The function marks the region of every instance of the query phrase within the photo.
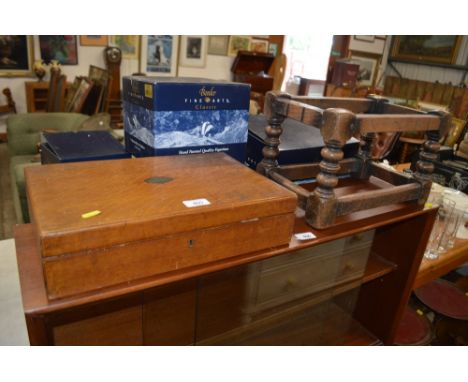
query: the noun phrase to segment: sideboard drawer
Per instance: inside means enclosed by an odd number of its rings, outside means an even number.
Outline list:
[[[261,269],[258,274],[258,282],[254,284],[257,289],[253,291],[254,311],[265,309],[299,298],[322,291],[336,284],[357,279],[363,276],[371,248],[374,231],[369,231],[359,236],[346,238],[322,245],[300,251],[263,262]]]

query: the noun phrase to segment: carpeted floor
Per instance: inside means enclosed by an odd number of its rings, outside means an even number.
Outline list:
[[[16,222],[13,202],[11,190],[9,170],[9,157],[6,143],[0,143],[0,240],[8,239],[13,237],[13,229]]]

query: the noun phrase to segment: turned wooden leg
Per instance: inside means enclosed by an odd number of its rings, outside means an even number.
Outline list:
[[[451,117],[449,113],[437,111],[427,113],[440,116],[440,123],[439,130],[435,131],[428,131],[426,135],[428,139],[424,142],[422,151],[419,154],[419,159],[416,164],[416,170],[413,177],[422,184],[422,191],[417,204],[423,205],[426,201],[430,193],[432,182],[432,174],[434,170],[434,161],[438,160],[440,147],[439,141],[440,137],[445,135],[450,127],[450,123]]]
[[[432,183],[432,174],[434,170],[434,166],[433,162],[438,159],[438,153],[441,145],[438,143],[439,135],[439,131],[431,131],[426,134],[428,139],[424,142],[423,147],[419,154],[419,159],[416,164],[416,170],[413,177],[422,185],[422,192],[417,204],[421,204],[421,205],[425,203],[429,195]]]
[[[263,157],[262,161],[256,166],[256,171],[267,176],[270,171],[278,166],[279,149],[280,141],[280,137],[282,133],[282,124],[285,118],[286,112],[284,109],[284,103],[278,102],[282,99],[288,99],[291,97],[286,94],[277,94],[270,92],[266,94],[265,105],[265,113],[268,118],[268,125],[265,129],[266,137],[264,141],[265,146],[262,151]]]
[[[366,134],[366,135],[361,137],[360,142],[360,149],[357,157],[360,161],[359,168],[359,172],[355,175],[359,179],[369,179],[371,171],[371,167],[370,164],[372,160],[372,152],[375,141],[376,134],[371,132]]]
[[[306,210],[306,219],[309,224],[318,229],[325,228],[333,224],[336,214],[336,198],[334,190],[338,183],[338,178],[337,174],[340,169],[339,161],[343,159],[344,154],[342,148],[352,135],[351,126],[354,120],[354,114],[347,110],[343,109],[326,109],[323,115],[323,123],[321,129],[322,136],[326,145],[321,151],[322,159],[319,166],[320,172],[317,177],[317,186],[307,203]]]
[[[264,141],[265,146],[262,150],[263,158],[256,168],[256,171],[266,176],[270,170],[274,168],[278,167],[279,148],[280,140],[281,135],[283,130],[281,126],[285,118],[281,116],[277,115],[269,118],[269,125],[265,129],[266,137]]]

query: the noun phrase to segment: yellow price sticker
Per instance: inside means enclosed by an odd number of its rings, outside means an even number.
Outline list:
[[[84,219],[86,219],[97,216],[97,215],[101,214],[101,211],[97,210],[93,210],[95,211],[91,211],[83,214],[80,216]]]
[[[150,98],[154,97],[153,96],[153,91],[152,84],[144,84],[144,89],[145,97]]]

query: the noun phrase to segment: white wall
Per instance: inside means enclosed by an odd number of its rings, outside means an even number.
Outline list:
[[[231,80],[231,74],[230,70],[234,57],[223,56],[207,55],[206,60],[206,64],[204,68],[192,68],[179,66],[178,71],[178,76],[201,77],[214,79]],[[77,35],[78,61],[78,65],[61,65],[62,73],[67,76],[67,81],[72,82],[77,75],[88,75],[89,65],[94,65],[100,67],[105,68],[104,55],[103,56],[104,47],[80,46],[79,39]],[[27,112],[24,81],[37,81],[36,77],[28,77],[8,78],[0,77],[0,89],[7,87],[11,89],[13,97],[16,103],[18,113],[22,113]],[[125,76],[139,71],[139,61],[123,59],[121,66],[121,75]],[[40,59],[39,41],[38,36],[34,36],[34,55],[36,60]],[[43,80],[48,81],[49,78],[48,74]],[[1,99],[0,104],[4,104],[5,100]]]
[[[198,68],[186,67],[178,66],[178,76],[183,77],[200,77],[213,79],[226,80],[231,80],[232,78],[231,67],[235,57],[223,56],[211,55],[207,55],[206,60],[206,64],[204,68]]]

